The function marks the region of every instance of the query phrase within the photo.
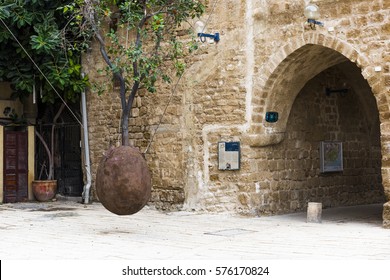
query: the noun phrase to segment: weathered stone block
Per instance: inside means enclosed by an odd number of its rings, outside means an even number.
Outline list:
[[[307,222],[310,223],[321,223],[322,221],[322,203],[314,202],[310,202],[308,203],[307,216]]]

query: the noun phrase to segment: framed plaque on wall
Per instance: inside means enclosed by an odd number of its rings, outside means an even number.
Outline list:
[[[239,170],[240,168],[240,142],[219,142],[218,145],[218,169],[221,170]]]

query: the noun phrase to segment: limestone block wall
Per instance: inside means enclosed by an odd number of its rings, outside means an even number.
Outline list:
[[[131,122],[131,142],[145,152],[153,177],[153,194],[151,203],[162,209],[177,209],[181,208],[212,211],[231,211],[250,214],[283,213],[305,209],[308,201],[319,200],[329,207],[343,205],[390,201],[390,119],[389,105],[390,73],[390,2],[383,0],[366,1],[358,0],[341,1],[327,0],[313,0],[320,8],[325,26],[312,29],[306,25],[303,13],[305,0],[280,1],[276,0],[214,0],[209,2],[207,12],[200,20],[207,23],[207,33],[219,32],[222,40],[217,44],[210,42],[203,43],[194,55],[186,58],[187,70],[177,85],[160,87],[156,94],[139,93]],[[99,160],[105,149],[119,140],[119,104],[116,93],[108,93],[101,96],[88,95],[93,177]],[[344,172],[335,174],[320,174],[319,169],[319,141],[342,141],[344,150]],[[241,168],[237,171],[218,171],[218,141],[241,141]],[[94,78],[100,78],[91,70],[101,63],[97,50],[93,49],[86,57],[85,70]],[[347,95],[324,95],[325,87],[343,87],[345,83],[349,90]],[[266,111],[278,111],[280,120],[272,125],[264,120]]]

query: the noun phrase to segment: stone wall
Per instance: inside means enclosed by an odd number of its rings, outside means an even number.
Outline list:
[[[162,209],[189,209],[215,211],[231,211],[250,214],[281,213],[306,209],[307,201],[320,200],[326,207],[388,201],[390,197],[390,114],[389,110],[390,68],[390,2],[385,0],[363,1],[351,0],[345,1],[323,0],[312,1],[320,7],[324,26],[314,30],[307,26],[303,14],[305,0],[281,1],[271,0],[209,1],[207,13],[201,20],[207,23],[207,33],[221,33],[221,41],[217,44],[211,42],[203,43],[195,54],[187,59],[188,68],[178,85],[160,87],[157,94],[142,93],[138,96],[131,123],[131,139],[133,144],[145,152],[153,177],[153,195],[151,203]],[[119,137],[119,104],[116,93],[108,93],[101,96],[88,94],[93,179],[100,156],[110,144],[116,144]],[[319,143],[326,140],[343,142],[344,154],[344,172],[324,174],[319,173]],[[241,168],[237,171],[218,171],[217,145],[218,141],[241,141]],[[86,59],[86,71],[94,78],[99,78],[91,69],[101,63],[97,50],[93,49]],[[349,87],[345,97],[338,94],[325,95],[325,87]],[[266,111],[278,111],[280,120],[272,125],[264,121]]]

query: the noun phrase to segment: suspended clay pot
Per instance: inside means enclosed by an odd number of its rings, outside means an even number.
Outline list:
[[[151,176],[145,160],[138,149],[130,146],[122,146],[110,149],[102,159],[99,165],[96,176],[96,187],[97,195],[100,201],[107,210],[118,215],[130,215],[136,213],[142,209],[150,199],[151,193]]]
[[[46,202],[51,200],[55,197],[57,190],[57,180],[36,180],[32,181],[32,191],[36,199],[41,202]]]

